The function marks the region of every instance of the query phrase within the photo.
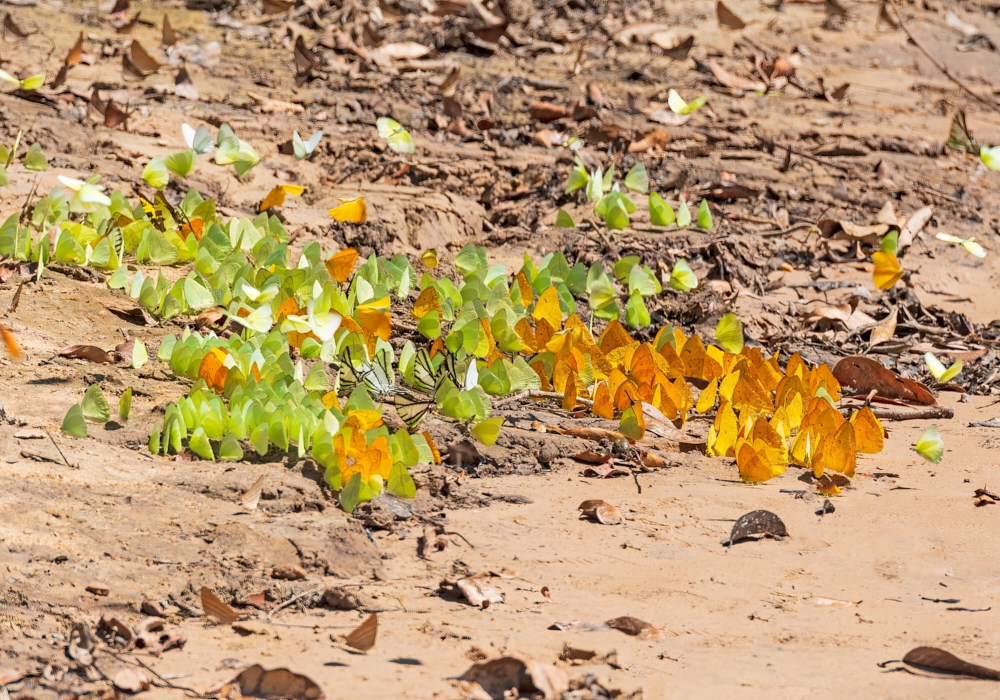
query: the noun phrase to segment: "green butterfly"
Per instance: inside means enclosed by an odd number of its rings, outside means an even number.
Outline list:
[[[377,119],[376,126],[380,137],[386,139],[390,148],[395,152],[403,154],[415,154],[415,145],[412,137],[406,129],[396,121],[388,117],[382,117]]]
[[[672,111],[679,115],[688,115],[702,106],[707,102],[707,96],[701,96],[689,103],[685,102],[674,89],[670,89],[668,96],[668,105]]]
[[[918,440],[914,448],[916,452],[929,461],[935,464],[942,462],[944,451],[944,444],[937,426],[932,424],[924,431]]]
[[[673,288],[683,292],[689,292],[698,287],[698,279],[691,269],[687,261],[683,259],[679,259],[674,266],[668,284]]]
[[[732,354],[739,354],[744,348],[744,338],[743,325],[736,315],[730,312],[724,315],[718,322],[715,332],[716,341],[721,349]]]
[[[46,75],[45,70],[39,73],[31,76],[23,80],[17,78],[6,71],[0,70],[0,78],[15,84],[21,89],[32,91],[42,87],[44,83]]]

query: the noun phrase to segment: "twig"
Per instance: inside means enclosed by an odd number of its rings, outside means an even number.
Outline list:
[[[795,155],[808,159],[825,166],[837,169],[843,172],[850,172],[851,168],[837,163],[831,162],[782,144],[774,143],[778,147],[783,148]]]
[[[895,1],[896,0],[888,0],[894,11],[901,27],[909,38],[926,57],[942,72],[971,97],[982,104],[996,110],[1000,110],[1000,105],[977,94],[959,78],[941,61],[931,54],[928,50],[915,36],[910,30],[905,21]]]
[[[76,467],[70,464],[59,446],[54,439],[54,438],[45,426],[42,426],[48,436],[54,445],[67,466],[72,469]]]
[[[954,417],[953,409],[942,407],[932,407],[905,409],[896,409],[871,406],[872,411],[878,420],[893,421],[918,420],[929,419],[950,419]],[[845,417],[849,417],[859,406],[849,406],[838,409]]]
[[[266,619],[268,623],[270,623],[274,614],[298,601],[303,598],[317,592],[323,588],[323,586],[318,586],[295,596],[274,608],[269,612]]]
[[[815,228],[815,225],[805,222],[800,222],[783,229],[763,231],[756,232],[757,235],[761,237],[773,237],[782,236],[800,229],[804,229]]]

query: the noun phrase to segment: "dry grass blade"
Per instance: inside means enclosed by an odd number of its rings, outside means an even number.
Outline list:
[[[201,597],[202,607],[206,615],[223,624],[228,624],[239,619],[238,614],[228,605],[220,599],[207,587],[202,587],[201,592]]]
[[[141,71],[145,73],[152,73],[158,71],[163,65],[153,58],[137,40],[133,40],[130,46],[129,55],[133,64]]]
[[[241,495],[241,504],[248,510],[252,511],[256,509],[262,494],[262,489],[265,479],[265,475],[261,474],[258,478],[248,490]]]
[[[746,23],[720,0],[717,0],[716,7],[717,18],[720,26],[730,29],[739,30],[747,27]]]
[[[176,44],[179,39],[170,22],[169,15],[164,14],[162,25],[161,41],[164,46],[172,46]]]
[[[365,621],[349,634],[344,637],[345,643],[351,647],[366,652],[373,648],[376,642],[378,627],[378,617],[377,613],[372,613]]]

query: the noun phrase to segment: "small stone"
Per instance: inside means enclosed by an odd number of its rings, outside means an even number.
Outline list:
[[[44,439],[46,435],[43,431],[34,429],[26,429],[15,432],[14,437],[18,439],[27,440]]]
[[[297,580],[304,579],[307,575],[304,569],[299,566],[291,564],[286,564],[273,567],[271,574],[272,578],[284,580]]]
[[[156,617],[165,617],[164,611],[159,604],[151,601],[143,601],[141,607],[143,613],[149,616]]]
[[[110,588],[105,584],[97,582],[93,582],[86,586],[86,591],[96,596],[103,597],[107,597],[110,593]]]

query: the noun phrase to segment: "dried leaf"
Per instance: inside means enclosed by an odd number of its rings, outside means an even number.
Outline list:
[[[925,206],[913,213],[908,219],[900,231],[897,243],[897,251],[901,252],[912,243],[914,236],[921,231],[930,220],[933,214],[933,208],[930,206]]]
[[[637,618],[629,616],[624,616],[608,620],[606,623],[610,628],[618,630],[631,636],[635,636],[639,639],[658,639],[662,636],[660,630],[654,627],[649,623]]]
[[[109,364],[115,362],[109,353],[98,347],[89,345],[70,345],[56,352],[58,356],[76,359],[83,359],[100,364]]]
[[[480,573],[454,581],[446,579],[441,584],[441,588],[447,590],[458,590],[473,606],[486,608],[491,604],[504,602],[504,594],[491,583],[492,575],[488,572],[480,572]]]
[[[627,45],[634,42],[641,43],[645,43],[653,34],[666,32],[673,28],[671,25],[660,23],[637,23],[628,25],[616,33],[614,37],[617,42]]]
[[[895,333],[897,325],[898,311],[898,307],[894,307],[889,315],[872,330],[869,343],[869,350],[877,345],[891,340]]]
[[[458,678],[460,684],[464,692],[479,700],[504,700],[511,689],[515,689],[520,697],[528,697],[538,693],[546,700],[558,700],[569,687],[569,678],[567,672],[550,664],[532,660],[523,661],[513,657],[505,657],[474,665]]]
[[[622,523],[622,517],[618,509],[614,506],[600,499],[592,499],[582,502],[578,508],[586,518],[590,518],[604,525],[617,525]]]
[[[834,376],[844,389],[852,392],[857,395],[868,395],[874,390],[879,398],[896,400],[911,404],[930,406],[938,405],[935,398],[924,386],[884,367],[876,361],[862,356],[852,356],[841,359],[832,370]]]
[[[714,60],[709,59],[709,67],[712,73],[721,85],[732,89],[748,91],[766,91],[767,87],[763,82],[756,81],[736,75],[722,68]]]
[[[572,116],[572,110],[568,108],[544,101],[535,101],[529,105],[529,113],[532,118],[543,123],[551,122],[560,119]]]
[[[952,675],[991,680],[1000,680],[1000,671],[967,662],[948,652],[938,648],[925,646],[916,648],[907,653],[903,658],[903,663],[921,670]]]
[[[669,134],[665,128],[657,127],[646,134],[640,139],[629,144],[628,152],[633,153],[642,153],[654,148],[663,150],[669,141]]]
[[[788,535],[786,527],[780,517],[768,510],[755,510],[740,517],[734,525],[729,538],[724,544],[728,546],[757,535],[764,537],[782,538]]]

